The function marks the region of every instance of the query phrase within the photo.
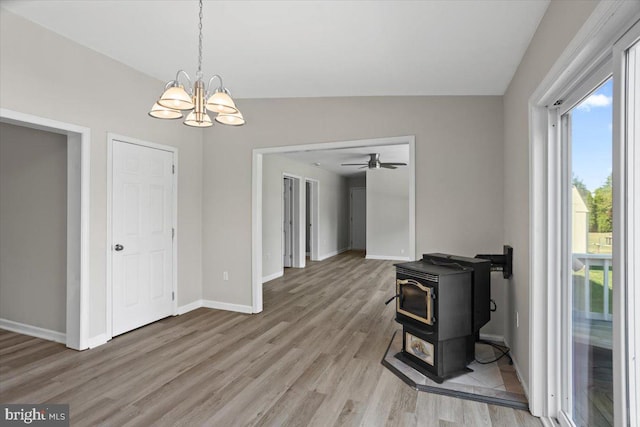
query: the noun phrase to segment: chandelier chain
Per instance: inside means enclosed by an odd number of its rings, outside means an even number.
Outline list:
[[[199,74],[198,78],[201,78],[202,70],[202,54],[203,36],[202,32],[203,24],[202,26],[203,14],[202,10],[203,8],[203,1],[199,0],[199,42],[198,65],[198,74]]]

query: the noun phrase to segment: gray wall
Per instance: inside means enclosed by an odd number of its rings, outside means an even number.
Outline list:
[[[394,170],[388,169],[379,169],[367,170],[366,205],[367,216],[366,245],[366,256],[381,257],[389,259],[408,258],[409,249],[409,167],[400,167]]]
[[[526,53],[504,96],[504,163],[505,167],[504,210],[505,241],[514,247],[514,276],[509,282],[506,304],[509,308],[506,319],[506,338],[511,347],[525,385],[529,383],[529,252],[529,122],[528,102],[530,97],[563,51],[592,12],[597,2],[593,1],[552,1],[536,32]],[[515,312],[519,313],[519,328],[516,329]]]
[[[252,150],[259,148],[408,135],[415,135],[416,179],[416,253],[445,252],[473,256],[478,253],[501,252],[503,243],[503,121],[502,97],[481,96],[439,97],[382,97],[241,100],[238,103],[248,123],[239,129],[222,128],[205,131],[203,207],[203,296],[207,299],[251,306],[251,234]],[[494,282],[493,292],[499,304],[498,311],[485,332],[502,335],[503,330],[500,314],[505,308],[501,303],[504,290],[504,281],[498,277]],[[229,271],[230,281],[222,281],[222,271]]]
[[[319,168],[301,163],[282,156],[272,154],[263,156],[263,278],[282,271],[283,267],[282,252],[282,187],[283,173],[287,173],[301,177],[301,185],[304,185],[304,178],[310,178],[319,181],[319,222],[318,226],[319,236],[319,258],[322,259],[341,250],[348,248],[349,242],[349,230],[348,179]]]
[[[348,182],[349,188],[360,187],[364,188],[365,186],[366,188],[366,173],[361,176],[349,177]]]
[[[63,333],[66,331],[66,294],[67,148],[67,137],[62,135],[0,123],[0,318]]]
[[[156,120],[147,116],[147,112],[163,88],[164,83],[148,77],[128,67],[1,9],[0,18],[0,107],[90,128],[91,133],[90,240],[90,338],[106,332],[106,205],[107,131],[147,141],[179,147],[178,187],[178,305],[183,305],[201,298],[202,280],[202,131],[186,127],[178,122]],[[215,128],[208,134],[214,139],[217,134]]]

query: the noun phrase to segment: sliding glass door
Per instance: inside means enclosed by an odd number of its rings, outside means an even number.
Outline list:
[[[566,381],[564,409],[577,426],[613,426],[613,294],[616,277],[613,270],[613,247],[612,116],[612,80],[608,75],[606,81],[586,93],[578,103],[561,116],[562,131],[566,173],[563,204],[565,222],[564,243],[565,247],[563,307],[564,315],[563,342],[565,347],[564,370]]]
[[[612,55],[595,71],[574,88],[557,106],[555,122],[559,127],[562,158],[560,199],[561,213],[561,294],[560,311],[561,407],[559,418],[563,425],[598,427],[638,425],[639,387],[638,347],[640,340],[640,145],[640,24],[636,24],[614,47]]]

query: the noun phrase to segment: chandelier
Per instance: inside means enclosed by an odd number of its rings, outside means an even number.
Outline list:
[[[222,78],[217,74],[213,76],[205,87],[202,70],[202,35],[203,1],[199,0],[199,38],[198,69],[195,83],[183,69],[177,71],[175,80],[170,81],[165,85],[163,93],[150,110],[149,115],[159,119],[178,119],[183,118],[183,114],[188,113],[184,121],[185,125],[195,127],[208,127],[213,125],[209,112],[216,114],[214,118],[218,123],[234,126],[244,125],[245,121],[230,95],[229,91],[223,86]],[[179,80],[182,75],[187,82],[188,92]],[[220,84],[212,91],[212,84],[216,79]]]

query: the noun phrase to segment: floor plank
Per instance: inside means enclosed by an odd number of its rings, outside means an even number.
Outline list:
[[[348,252],[321,262],[308,262],[306,269],[286,269],[285,275],[264,285],[264,311],[256,316],[201,308],[180,316],[168,318],[115,338],[107,344],[92,350],[77,353],[59,344],[0,330],[0,401],[7,403],[70,403],[72,425],[172,426],[176,425],[275,426],[427,426],[472,425],[483,426],[540,425],[539,421],[526,412],[415,391],[383,367],[380,362],[395,329],[393,305],[385,306],[384,301],[394,293],[394,270],[392,261],[366,260],[362,252]]]

